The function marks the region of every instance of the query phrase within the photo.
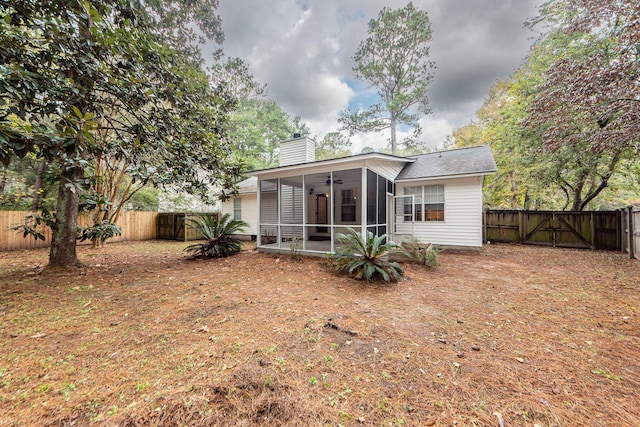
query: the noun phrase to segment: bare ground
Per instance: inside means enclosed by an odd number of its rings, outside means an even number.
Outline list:
[[[360,283],[326,272],[320,259],[267,255],[248,250],[232,258],[203,261],[187,261],[180,242],[111,243],[101,250],[79,247],[79,257],[87,267],[68,272],[40,270],[47,257],[46,250],[0,252],[0,425],[80,425],[361,426],[485,426],[640,426],[640,264],[618,253],[582,251],[510,245],[491,245],[476,253],[444,252],[441,267],[435,271],[405,263],[406,277],[392,285]]]

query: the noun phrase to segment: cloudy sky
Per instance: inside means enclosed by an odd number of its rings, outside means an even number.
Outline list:
[[[367,22],[377,17],[382,7],[401,8],[408,3],[404,0],[221,0],[219,9],[226,37],[223,47],[226,57],[240,57],[248,63],[256,80],[267,85],[268,95],[292,116],[300,116],[311,129],[312,135],[319,136],[338,129],[338,113],[348,107],[354,107],[370,98],[371,91],[364,82],[355,82],[352,57],[361,41],[367,36]],[[435,78],[431,84],[429,93],[432,115],[422,118],[423,140],[432,148],[437,148],[453,130],[468,123],[482,103],[493,83],[510,75],[524,59],[536,34],[522,27],[524,22],[535,15],[541,0],[413,0],[414,6],[429,13],[433,34],[430,57],[436,64]],[[386,132],[380,135],[371,134],[352,136],[352,151],[357,152],[365,145],[379,150],[385,146],[388,136]]]

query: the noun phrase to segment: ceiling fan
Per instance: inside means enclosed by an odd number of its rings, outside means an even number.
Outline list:
[[[326,186],[330,186],[331,184],[331,178],[332,177],[328,176],[326,181],[325,184]],[[335,184],[343,184],[343,180],[341,179],[334,179],[333,182]]]

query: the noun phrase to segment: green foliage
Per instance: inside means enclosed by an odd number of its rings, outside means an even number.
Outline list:
[[[552,147],[545,142],[544,133],[548,126],[560,125],[555,114],[548,115],[542,125],[532,126],[527,122],[533,101],[538,95],[538,89],[545,80],[545,70],[565,54],[579,59],[588,53],[584,46],[565,35],[554,34],[545,42],[539,42],[532,50],[526,62],[506,81],[499,82],[492,88],[484,105],[477,113],[478,120],[454,133],[457,147],[477,145],[483,143],[491,145],[498,168],[498,174],[485,178],[485,203],[492,208],[519,209],[572,210],[598,209],[612,206],[610,200],[619,200],[617,207],[627,204],[614,193],[624,189],[630,194],[639,186],[638,174],[633,178],[634,163],[638,164],[638,159],[632,155],[632,151],[622,146],[604,150],[595,149],[587,139],[579,138],[568,144],[559,144]],[[582,118],[579,114],[563,125],[568,133],[589,131]],[[573,46],[570,52],[558,50],[558,46]]]
[[[129,200],[125,206],[126,210],[137,211],[157,211],[159,204],[159,195],[157,189],[145,187],[134,194]]]
[[[219,43],[222,39],[221,22],[215,12],[218,0],[131,2],[112,0],[97,1],[17,0],[0,4],[0,93],[4,102],[0,106],[0,161],[4,165],[30,154],[57,166],[58,192],[49,264],[66,265],[76,263],[75,236],[79,196],[93,184],[93,193],[101,195],[94,184],[105,179],[104,170],[114,170],[112,162],[108,168],[97,167],[99,159],[118,163],[117,170],[126,170],[130,183],[153,184],[160,187],[172,184],[206,199],[209,185],[217,185],[225,194],[231,192],[242,166],[231,157],[231,148],[226,138],[228,116],[233,104],[229,94],[222,89],[213,90],[209,77],[201,68],[202,58],[197,44],[201,34]],[[114,191],[122,190],[116,185]]]
[[[50,228],[55,227],[55,220],[53,215],[48,210],[43,209],[40,215],[36,213],[29,215],[25,218],[25,223],[11,227],[10,229],[22,233],[25,238],[30,236],[38,240],[45,240],[44,234],[37,229],[43,225]],[[90,227],[83,227],[79,226],[77,229],[77,240],[82,241],[89,240],[93,242],[99,241],[103,242],[108,238],[121,235],[121,228],[116,224],[105,220]]]
[[[225,214],[219,217],[215,215],[201,215],[193,219],[189,219],[186,225],[194,230],[203,236],[206,242],[192,244],[183,249],[187,252],[191,253],[193,258],[227,257],[240,251],[243,243],[232,235],[242,232],[249,225],[241,220],[232,219],[230,214]]]
[[[404,272],[398,263],[388,261],[388,255],[390,250],[397,246],[387,241],[387,235],[377,236],[368,231],[365,240],[356,230],[350,229],[348,234],[338,233],[337,238],[342,245],[331,258],[330,266],[334,271],[346,274],[355,279],[368,281],[376,279],[381,279],[386,282],[396,282]]]
[[[381,10],[377,18],[370,21],[368,25],[368,37],[361,42],[353,58],[355,63],[354,68],[357,77],[365,80],[373,87],[377,89],[379,102],[362,111],[344,111],[339,118],[343,128],[351,133],[368,132],[390,129],[392,154],[397,154],[396,127],[402,123],[415,129],[410,143],[418,137],[421,131],[418,123],[419,113],[429,114],[427,92],[428,86],[433,78],[434,63],[428,59],[432,34],[429,18],[427,12],[419,10],[410,3],[403,8],[395,10],[386,7]]]
[[[42,225],[44,225],[50,228],[54,227],[55,221],[53,215],[48,210],[44,209],[40,215],[36,213],[29,215],[25,218],[25,223],[11,227],[10,228],[11,230],[15,230],[19,233],[22,232],[24,238],[30,236],[38,240],[45,240],[45,235],[36,229]]]
[[[239,58],[230,58],[225,62],[215,64],[212,68],[212,76],[214,83],[220,92],[228,93],[231,101],[235,108],[231,115],[228,130],[229,140],[233,142],[234,155],[243,161],[248,170],[262,169],[277,166],[279,151],[279,141],[291,139],[294,133],[309,134],[309,130],[299,117],[291,117],[275,102],[268,99],[266,85],[262,85],[256,81],[250,72],[247,64]]]
[[[112,237],[121,235],[121,228],[116,224],[106,220],[94,224],[90,227],[78,227],[78,234],[79,232],[78,240],[82,241],[89,240],[93,243],[98,241],[103,242],[107,239]]]
[[[339,132],[329,132],[320,140],[316,141],[315,152],[315,156],[316,160],[322,160],[343,157],[351,155],[350,146],[351,144],[349,139]]]
[[[412,259],[430,268],[437,268],[440,264],[440,251],[431,244],[424,244],[418,241],[414,238],[402,243],[401,250],[402,253]]]
[[[279,142],[292,138],[294,132],[308,133],[308,128],[303,124],[299,122],[299,118],[292,118],[274,102],[269,100],[256,98],[254,99],[240,100],[236,110],[232,115],[230,125],[230,138],[234,143],[234,149],[236,156],[244,161],[248,170],[253,170],[277,166],[279,157]]]

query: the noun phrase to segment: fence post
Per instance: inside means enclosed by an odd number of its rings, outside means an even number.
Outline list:
[[[596,233],[595,216],[593,210],[591,213],[590,211],[591,233],[591,250],[595,250],[596,248]]]
[[[635,259],[635,254],[634,241],[635,243],[634,234],[633,209],[633,206],[629,206],[627,209],[628,225],[628,233],[627,231],[628,239],[628,250],[630,259]]]
[[[518,240],[521,244],[524,240],[523,219],[523,215],[521,210],[519,211],[518,212]]]
[[[622,218],[623,220],[623,211],[619,209],[615,211],[618,213],[618,227],[616,231],[616,240],[620,246],[621,253],[624,249],[624,245],[622,241],[623,231],[622,229],[623,225]]]

